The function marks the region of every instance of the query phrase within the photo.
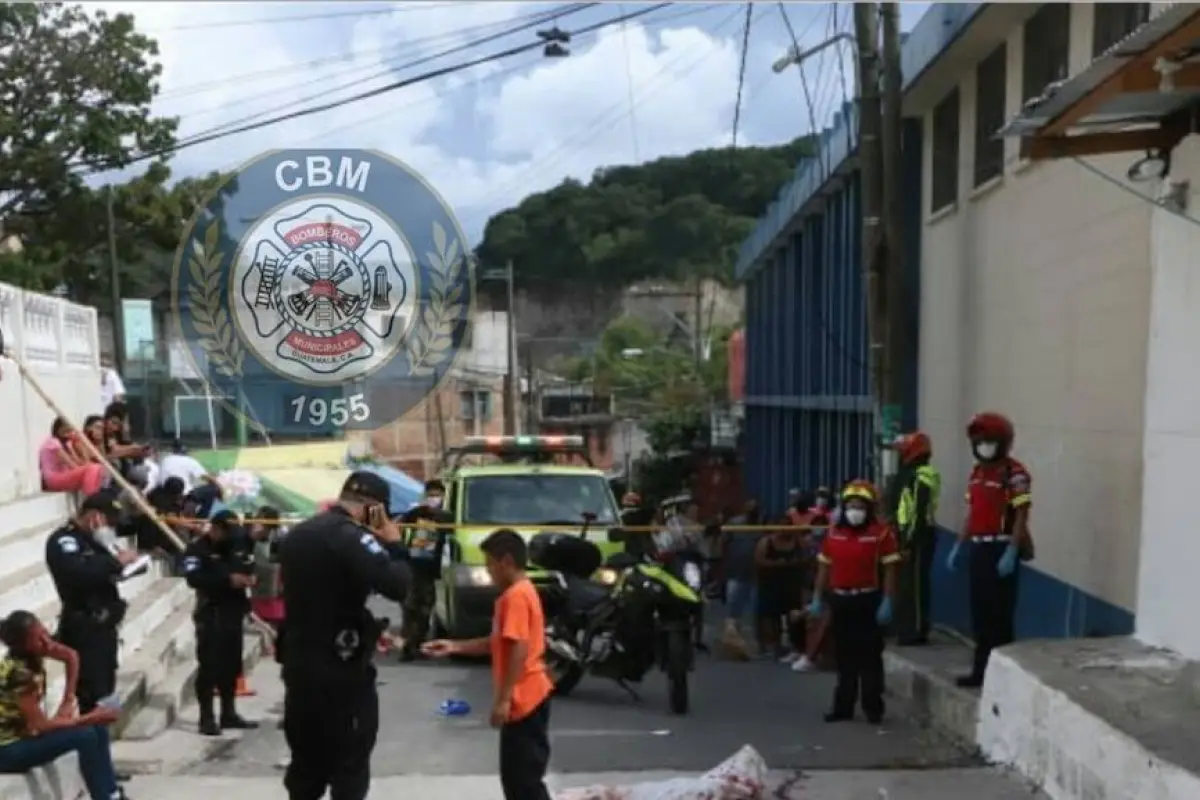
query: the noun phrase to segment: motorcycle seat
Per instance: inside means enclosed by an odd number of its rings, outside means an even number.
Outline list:
[[[575,612],[587,612],[599,605],[610,596],[611,588],[586,579],[567,577],[567,588],[570,606]]]

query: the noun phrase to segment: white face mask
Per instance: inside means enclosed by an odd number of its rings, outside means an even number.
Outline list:
[[[996,456],[998,449],[997,443],[993,442],[980,442],[975,445],[974,450],[976,456],[981,460],[988,460],[992,459]]]
[[[846,523],[851,526],[861,526],[866,520],[867,514],[866,510],[859,508],[847,508],[844,513]]]
[[[442,496],[430,496],[425,499],[426,506],[432,509],[437,509],[441,508],[443,500]]]

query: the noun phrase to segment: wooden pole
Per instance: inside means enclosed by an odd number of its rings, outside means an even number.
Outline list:
[[[882,297],[885,273],[883,237],[883,213],[884,191],[882,179],[882,108],[880,90],[879,27],[877,3],[856,3],[853,8],[859,84],[859,101],[858,120],[861,185],[862,250],[861,255],[867,314],[868,351],[871,387],[874,398],[876,435],[882,434],[882,393],[885,381],[884,364],[884,339],[886,327]],[[876,478],[880,477],[879,448],[875,449]]]
[[[79,437],[89,455],[96,459],[106,470],[115,483],[131,496],[132,500],[141,512],[150,518],[168,540],[181,552],[186,549],[185,543],[170,527],[166,525],[137,489],[126,480],[115,466],[104,457],[85,434]],[[58,417],[69,419],[61,408],[45,391],[20,358],[8,354],[29,386],[33,389]]]
[[[883,288],[884,308],[885,375],[881,395],[884,440],[888,444],[899,434],[905,397],[906,368],[916,354],[912,352],[909,322],[914,304],[909,296],[903,223],[901,218],[902,98],[902,74],[900,44],[899,3],[885,2],[881,4],[882,50],[882,110],[881,143],[883,182],[883,223],[886,259],[886,280]],[[894,451],[887,448],[883,473],[885,481],[898,467]]]
[[[80,438],[89,455],[98,460],[105,468],[116,484],[126,492],[141,512],[151,519],[156,526],[181,553],[186,549],[185,543],[163,520],[142,496],[99,451],[85,434]],[[10,354],[5,354],[15,363],[20,374],[57,416],[67,420],[67,416],[58,405],[45,391],[20,358]],[[252,625],[272,641],[274,640],[274,632],[270,625],[252,613],[248,615]]]

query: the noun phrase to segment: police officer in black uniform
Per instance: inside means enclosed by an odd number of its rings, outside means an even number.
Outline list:
[[[284,729],[291,755],[284,782],[291,800],[318,800],[328,788],[335,800],[362,800],[367,797],[370,781],[370,760],[378,730],[378,700],[372,656],[384,627],[364,606],[373,592],[402,604],[412,579],[401,531],[387,516],[391,493],[386,480],[366,471],[350,474],[334,507],[294,527],[280,546],[281,579],[287,615],[277,644],[285,688]]]
[[[254,582],[254,561],[252,543],[242,528],[236,514],[225,509],[213,516],[206,532],[192,541],[183,555],[182,570],[188,585],[196,591],[195,621],[198,668],[194,686],[200,710],[199,732],[206,736],[219,736],[223,729],[254,729],[258,724],[243,719],[235,710],[236,682],[242,668],[243,654],[243,620],[251,608],[247,592]],[[213,708],[214,693],[220,697],[219,723]]]
[[[115,693],[119,647],[118,628],[127,610],[117,588],[124,567],[137,559],[137,553],[123,550],[110,551],[94,535],[99,531],[112,528],[118,521],[120,509],[111,492],[98,492],[83,500],[76,515],[66,524],[54,531],[48,539],[45,552],[46,562],[61,603],[61,614],[56,638],[77,652],[79,660],[77,696],[80,713],[86,713],[94,709],[99,701]]]

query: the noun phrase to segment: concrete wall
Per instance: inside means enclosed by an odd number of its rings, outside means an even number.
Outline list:
[[[1200,561],[1200,543],[1195,524],[1195,469],[1200,460],[1200,363],[1197,359],[1197,347],[1200,342],[1200,219],[1200,136],[1192,135],[1182,142],[1172,158],[1171,179],[1189,181],[1188,202],[1183,214],[1162,208],[1154,210],[1151,246],[1153,264],[1152,321],[1148,350],[1145,410],[1144,479],[1141,509],[1140,578],[1137,599],[1137,634],[1150,644],[1169,647],[1192,659],[1200,659],[1200,626],[1196,625],[1194,611],[1200,601],[1200,586],[1193,566]]]
[[[1069,160],[1034,165],[1020,161],[1016,140],[1007,141],[1003,175],[974,189],[975,63],[961,72],[958,203],[929,215],[932,170],[932,108],[925,113],[925,220],[922,243],[919,420],[934,439],[938,464],[946,475],[941,524],[955,530],[961,524],[965,479],[971,463],[963,429],[972,412],[987,409],[1001,410],[1013,419],[1017,430],[1015,454],[1029,466],[1034,477],[1033,527],[1038,560],[1023,583],[1019,627],[1024,635],[1071,635],[1121,632],[1129,627],[1137,593],[1138,536],[1142,480],[1141,451],[1146,344],[1150,309],[1149,233],[1152,205],[1133,191],[1124,191]],[[1070,67],[1076,73],[1090,61],[1093,6],[1073,4]],[[1007,117],[1017,113],[1021,101],[1022,29],[1017,25],[1007,38]],[[1123,177],[1134,155],[1087,159],[1098,171]]]
[[[95,309],[0,284],[0,329],[3,333],[5,352],[25,364],[33,376],[66,417],[78,425],[86,415],[102,411],[101,404],[98,334]],[[40,473],[37,460],[37,448],[49,433],[52,420],[57,415],[20,375],[12,359],[0,359],[0,414],[6,430],[0,453],[0,503],[40,493]]]

